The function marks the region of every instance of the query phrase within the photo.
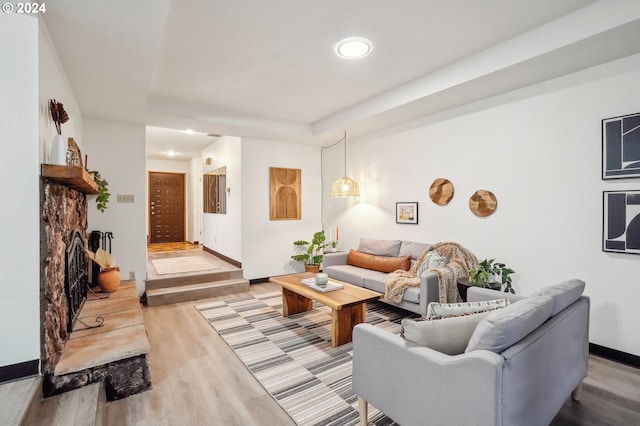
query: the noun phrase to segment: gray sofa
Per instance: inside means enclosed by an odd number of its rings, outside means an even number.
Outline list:
[[[348,264],[349,252],[340,252],[338,253],[328,253],[324,255],[323,264],[323,270],[332,278],[385,294],[385,283],[388,273],[364,268]],[[420,277],[420,287],[408,288],[404,293],[404,297],[401,303],[397,304],[385,299],[380,299],[388,303],[422,315],[426,315],[428,303],[439,300],[439,291],[438,276],[432,272],[425,271]],[[386,257],[411,256],[411,266],[430,245],[431,244],[408,241],[371,239],[362,238],[358,248],[359,252]]]
[[[549,425],[568,397],[578,398],[582,380],[587,376],[589,315],[589,298],[583,295],[584,281],[570,280],[545,288],[526,299],[501,293],[515,302],[485,316],[473,330],[464,354],[448,355],[408,341],[387,331],[368,324],[356,325],[353,335],[353,389],[359,397],[361,424],[366,424],[368,401],[402,426],[423,425]],[[467,294],[470,301],[496,299],[495,291],[471,286]]]

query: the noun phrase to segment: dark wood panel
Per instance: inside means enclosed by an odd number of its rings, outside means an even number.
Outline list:
[[[180,242],[185,240],[185,175],[177,173],[153,172],[149,172],[149,209],[150,243]]]

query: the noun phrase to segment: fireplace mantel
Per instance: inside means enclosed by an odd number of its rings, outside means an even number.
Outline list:
[[[81,167],[67,166],[62,165],[42,164],[41,167],[41,176],[52,182],[67,186],[73,189],[86,194],[98,194],[98,186],[93,179],[85,169]]]

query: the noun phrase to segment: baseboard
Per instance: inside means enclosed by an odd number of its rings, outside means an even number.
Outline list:
[[[251,284],[249,285],[262,283],[269,282],[270,277],[263,277],[265,278],[250,279],[249,282]]]
[[[203,245],[203,250],[239,268],[242,268],[242,264],[236,260],[230,258],[207,247]]]
[[[594,355],[624,364],[637,368],[640,368],[640,356],[635,355],[613,349],[592,343],[589,343],[589,352]]]
[[[0,367],[0,383],[12,381],[38,375],[39,373],[39,365],[40,359],[35,360],[27,361],[20,363],[4,366]]]

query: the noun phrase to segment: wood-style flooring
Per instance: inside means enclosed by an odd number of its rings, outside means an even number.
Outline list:
[[[147,245],[147,253],[157,253],[186,250],[199,249],[200,246],[193,244],[189,242],[174,242],[170,243],[155,243]]]
[[[245,367],[221,338],[203,319],[194,307],[195,303],[228,298],[228,295],[210,299],[155,307],[144,307],[143,312],[151,347],[149,359],[153,389],[122,400],[105,403],[103,394],[94,385],[48,399],[33,406],[24,424],[29,425],[179,425],[183,426],[218,425],[272,425],[291,426],[295,424]],[[591,356],[589,377],[585,382],[580,403],[568,400],[552,424],[558,426],[594,425],[640,425],[640,370]],[[277,291],[281,288],[273,283],[251,284],[249,292],[255,294]]]

